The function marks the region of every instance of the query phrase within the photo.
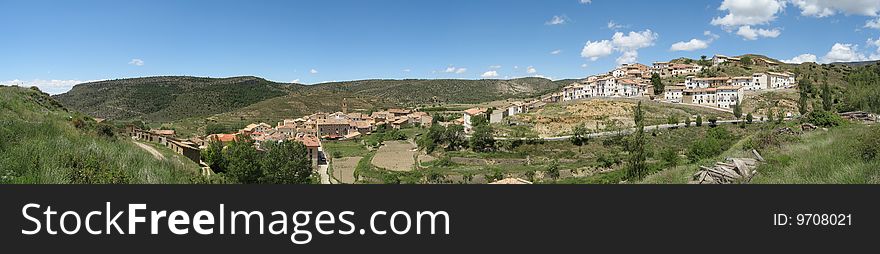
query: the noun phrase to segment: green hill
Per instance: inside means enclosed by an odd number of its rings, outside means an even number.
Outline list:
[[[155,148],[165,155],[165,159],[159,160],[135,144],[126,137],[117,136],[114,132],[114,127],[106,123],[98,123],[88,117],[67,110],[52,98],[36,89],[0,86],[0,183],[33,183],[42,184],[89,183],[105,184],[114,183],[182,183],[201,182],[198,165],[185,158],[174,155],[172,151],[159,147]]]
[[[271,98],[285,95],[292,91],[300,89],[303,85],[277,83],[254,77],[216,78],[181,77],[149,77],[129,79],[111,80],[77,85],[69,92],[54,97],[67,107],[94,117],[113,119],[138,119],[148,121],[166,121],[197,116],[208,116],[238,109]]]

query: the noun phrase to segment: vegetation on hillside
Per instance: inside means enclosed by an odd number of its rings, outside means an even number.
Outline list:
[[[254,77],[241,77],[220,79],[191,77],[148,77],[130,79],[110,80],[76,85],[72,90],[64,94],[54,96],[57,100],[67,107],[94,117],[118,120],[138,119],[150,122],[175,120],[195,116],[208,116],[238,109],[271,98],[285,95],[292,91],[298,90],[303,86],[292,84],[281,84]]]
[[[204,183],[210,180],[201,176],[198,166],[187,158],[175,155],[167,149],[156,148],[165,154],[165,159],[158,159],[126,138],[115,134],[115,126],[105,122],[99,123],[88,117],[78,113],[70,112],[53,99],[35,88],[31,89],[16,87],[0,87],[0,183],[77,184],[157,183]]]

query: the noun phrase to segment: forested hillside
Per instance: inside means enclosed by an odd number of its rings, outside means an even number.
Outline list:
[[[208,116],[238,109],[271,98],[286,95],[290,92],[300,89],[303,85],[277,83],[254,77],[241,77],[217,79],[213,78],[181,77],[149,77],[103,81],[77,85],[67,93],[55,96],[57,100],[67,107],[94,117],[113,119],[138,119],[148,121],[166,121],[197,116]]]

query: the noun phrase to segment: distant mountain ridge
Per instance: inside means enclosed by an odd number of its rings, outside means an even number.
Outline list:
[[[313,85],[278,83],[255,77],[207,78],[179,76],[162,76],[102,81],[77,85],[67,93],[54,96],[56,100],[68,107],[95,117],[124,120],[135,119],[150,121],[170,121],[195,117],[205,117],[238,110],[265,101],[275,99],[284,101],[332,100],[333,105],[339,105],[339,98],[351,97],[360,101],[359,106],[413,106],[440,103],[479,103],[502,99],[539,96],[556,90],[574,80],[551,81],[543,78],[523,78],[508,80],[455,80],[451,79],[433,80],[416,79],[398,80],[365,80],[325,83]],[[262,103],[280,107],[276,109],[262,109],[253,111],[278,110],[296,112],[300,110],[283,107],[295,107],[302,104],[280,103]],[[321,101],[313,103],[327,103]]]

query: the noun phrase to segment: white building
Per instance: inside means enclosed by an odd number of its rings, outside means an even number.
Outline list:
[[[682,86],[669,86],[671,87],[666,87],[664,93],[664,100],[670,102],[677,103],[681,103],[682,101],[683,93],[686,87]]]
[[[484,108],[470,108],[472,109],[465,110],[463,116],[463,123],[465,131],[469,133],[473,131],[473,125],[472,118],[481,115],[485,115],[487,111],[488,113],[488,109]],[[488,118],[487,121],[489,120]]]
[[[754,73],[752,77],[753,81],[751,85],[749,90],[764,90],[769,88],[769,76],[765,73]]]
[[[768,72],[767,74],[769,78],[769,83],[770,89],[774,89],[789,88],[795,85],[794,75],[790,73],[786,73]]]
[[[744,97],[743,87],[735,86],[724,86],[716,88],[716,93],[715,100],[716,98],[717,107],[727,109],[731,108],[735,105],[741,103]]]

